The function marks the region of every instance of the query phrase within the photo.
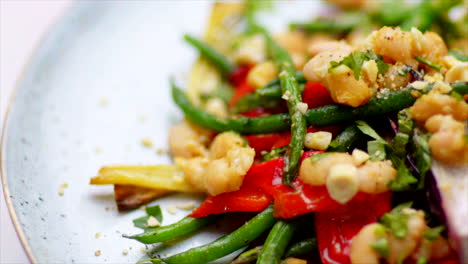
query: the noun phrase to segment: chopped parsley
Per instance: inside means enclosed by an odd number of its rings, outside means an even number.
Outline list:
[[[357,126],[359,130],[365,134],[375,139],[374,141],[368,141],[368,152],[370,156],[372,161],[384,160],[388,158],[396,169],[397,171],[397,175],[396,179],[390,182],[389,186],[392,191],[402,191],[410,189],[410,185],[419,181],[413,176],[411,172],[408,168],[405,163],[405,156],[400,156],[396,154],[394,147],[387,143],[383,138],[379,136],[373,128],[369,126],[366,122],[362,121],[356,121]]]
[[[376,62],[378,70],[378,74],[382,74],[386,72],[389,66],[383,61],[382,57],[378,55],[371,51],[361,52],[363,51],[355,51],[349,55],[339,62],[331,61],[330,64],[329,72],[341,65],[345,65],[353,70],[355,79],[358,80],[360,79],[360,75],[363,64],[367,61],[373,60]]]
[[[412,203],[405,203],[400,205],[396,207],[390,212],[385,214],[380,218],[380,222],[397,238],[402,239],[406,236],[408,232],[408,228],[407,223],[409,216],[401,213],[403,209],[411,207]]]
[[[433,68],[439,71],[440,71],[441,67],[440,65],[434,63],[423,58],[418,56],[418,57],[414,58],[418,61],[428,66],[429,67]]]
[[[445,227],[443,226],[437,226],[437,227],[426,229],[423,234],[424,238],[425,238],[428,240],[433,241],[438,239],[442,231],[444,231]]]
[[[134,226],[138,228],[145,229],[150,229],[155,227],[149,227],[148,224],[148,220],[151,216],[152,217],[156,218],[160,223],[162,220],[162,213],[161,209],[159,205],[154,206],[146,207],[145,212],[146,210],[147,216],[140,217],[133,220]]]
[[[432,160],[430,148],[428,143],[431,133],[422,133],[418,128],[414,133],[412,142],[414,151],[413,151],[412,155],[415,160],[416,164],[420,177],[418,185],[418,188],[421,189],[424,187],[426,173],[430,170],[432,164]]]
[[[383,257],[387,257],[389,253],[389,246],[387,238],[380,238],[370,244],[371,248],[375,251],[381,256]]]
[[[286,152],[288,148],[288,146],[282,146],[284,147],[280,147],[272,149],[271,151],[266,153],[262,155],[262,161],[268,161],[279,157],[284,155]]]

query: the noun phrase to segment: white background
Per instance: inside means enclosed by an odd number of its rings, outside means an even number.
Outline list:
[[[23,71],[36,47],[46,33],[50,25],[56,22],[72,4],[72,0],[0,0],[0,128],[3,126],[6,109],[16,82],[20,78]],[[11,263],[27,263],[29,262],[23,250],[15,231],[8,212],[4,198],[3,189],[0,189],[0,263],[10,264]]]

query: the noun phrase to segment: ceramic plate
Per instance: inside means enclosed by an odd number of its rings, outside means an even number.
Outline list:
[[[142,244],[121,237],[122,233],[136,233],[131,220],[145,213],[140,210],[118,214],[113,198],[112,186],[91,186],[87,183],[102,165],[123,164],[164,164],[170,162],[170,156],[156,155],[156,149],[167,149],[167,132],[170,125],[180,120],[182,116],[170,100],[168,78],[173,73],[187,73],[197,54],[182,41],[182,33],[189,32],[200,35],[204,28],[210,9],[211,1],[80,1],[72,7],[60,22],[51,31],[37,51],[17,88],[4,131],[2,151],[3,179],[8,202],[24,245],[32,261],[42,263],[132,263],[144,257]],[[270,27],[283,27],[287,17],[303,18],[315,13],[317,3],[295,1],[294,5],[281,2],[282,20],[277,18],[275,13],[270,13]],[[225,229],[212,229],[185,240],[175,248],[169,248],[168,253],[203,244],[222,234]],[[166,214],[165,207],[197,198],[177,194],[158,201],[165,213],[163,225],[173,222],[189,213],[180,209],[176,215]],[[144,148],[139,142],[146,137],[152,138],[155,147]],[[62,185],[67,185],[62,196],[58,194]],[[306,3],[308,8],[296,8]],[[94,256],[99,249],[101,256]]]

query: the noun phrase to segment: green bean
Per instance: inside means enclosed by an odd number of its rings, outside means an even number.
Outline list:
[[[172,82],[172,95],[175,102],[181,109],[188,119],[205,128],[219,132],[230,131],[235,131],[242,134],[261,134],[285,131],[289,129],[291,123],[289,113],[277,114],[265,117],[247,118],[248,117],[226,118],[221,118],[208,113],[194,106],[181,89]],[[417,100],[413,97],[412,92],[423,92],[412,89],[410,84],[409,86],[400,90],[390,92],[377,96],[372,99],[365,105],[354,108],[342,105],[330,105],[308,110],[305,115],[307,121],[309,125],[320,126],[334,125],[361,119],[365,119],[401,110],[410,106]],[[454,91],[463,96],[468,94],[468,82],[457,82],[451,85]]]
[[[432,24],[434,23],[436,14],[431,5],[430,1],[424,0],[414,10],[410,16],[405,20],[404,20],[400,26],[404,30],[410,30],[413,26],[424,32],[425,31],[431,28]]]
[[[355,124],[349,126],[342,131],[330,144],[328,148],[328,151],[339,152],[348,152],[351,146],[359,137],[362,134]]]
[[[266,264],[279,263],[282,256],[289,242],[297,227],[298,221],[289,221],[280,220],[274,225],[269,234],[264,244],[261,252],[257,260],[256,264]]]
[[[302,98],[295,75],[294,63],[286,50],[279,46],[264,28],[263,32],[269,52],[278,68],[282,96],[287,101],[287,105],[291,119],[291,137],[288,154],[285,158],[285,165],[283,179],[283,183],[289,186],[297,176],[299,165],[299,161],[302,153],[307,124],[303,114],[300,110],[299,103],[302,103]]]
[[[274,108],[279,106],[282,95],[281,87],[279,77],[270,82],[262,88],[256,90],[252,93],[248,94],[240,99],[233,108],[232,111],[235,113],[240,113],[248,111],[259,107],[268,108]],[[296,72],[295,76],[297,81],[299,85],[299,90],[302,95],[304,88],[305,78],[302,72]]]
[[[269,109],[278,107],[282,101],[281,96],[282,96],[281,92],[281,88],[279,84],[276,84],[272,86],[267,86],[263,88],[257,90],[241,98],[231,110],[235,113],[240,113],[248,111],[257,108],[261,107]],[[305,84],[300,82],[299,83],[298,87],[301,94],[303,93]]]
[[[416,60],[426,65],[439,71],[440,71],[441,67],[441,66],[436,64],[421,57],[418,56],[414,58],[416,59]]]
[[[124,235],[124,237],[137,240],[143,243],[148,244],[163,242],[184,236],[194,232],[218,218],[218,215],[213,215],[202,218],[198,218],[186,217],[181,220],[180,221],[170,225],[160,227],[137,235],[129,236]]]
[[[207,263],[213,260],[223,257],[247,245],[272,226],[273,226],[276,220],[273,216],[273,207],[269,205],[269,207],[250,220],[233,232],[227,235],[223,236],[208,244],[199,247],[193,248],[181,253],[162,259],[168,264],[196,264]]]
[[[226,57],[219,53],[211,47],[205,43],[192,36],[185,34],[184,37],[185,40],[199,51],[201,55],[202,55],[206,58],[218,68],[219,68],[222,73],[227,76],[234,71],[235,67]]]
[[[354,28],[358,26],[362,27],[367,26],[370,22],[367,14],[357,11],[359,12],[345,12],[336,17],[333,21],[329,20],[327,21],[321,20],[317,20],[312,22],[306,23],[293,23],[289,25],[292,30],[299,29],[309,33],[323,32],[330,33],[346,33],[350,31]]]
[[[339,24],[333,21],[314,21],[316,22],[304,23],[291,23],[289,27],[293,30],[298,29],[306,31],[308,33],[326,32],[329,33],[345,33],[350,31],[356,25],[349,25]]]
[[[317,248],[317,239],[315,238],[310,238],[298,242],[293,244],[287,249],[285,255],[284,253],[284,257],[289,257],[305,255],[305,254],[309,253]]]
[[[256,247],[251,249],[245,252],[240,255],[233,261],[229,264],[247,264],[257,259],[261,251],[263,246],[258,246]]]
[[[232,109],[232,113],[243,113],[257,108],[272,109],[277,108],[281,106],[282,101],[278,100],[270,100],[255,96],[252,94],[250,94],[241,98]]]

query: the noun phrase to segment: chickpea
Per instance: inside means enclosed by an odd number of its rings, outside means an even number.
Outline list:
[[[265,61],[254,66],[249,72],[247,76],[247,83],[255,88],[260,88],[264,86],[277,77],[278,74],[277,69],[275,65],[272,61]]]
[[[331,61],[341,61],[342,59],[350,54],[350,51],[343,50],[339,50],[334,52],[328,51],[322,52],[318,54],[306,63],[303,70],[304,75],[307,80],[313,82],[317,82],[324,83],[325,80],[328,73],[329,66]]]
[[[364,263],[369,264],[380,264],[380,256],[370,245],[374,242],[381,238],[377,236],[377,229],[382,228],[381,224],[373,223],[365,226],[361,229],[357,235],[353,238],[351,242],[350,255],[350,259],[352,264],[360,264]]]
[[[233,55],[235,62],[242,65],[248,64],[246,65],[256,64],[261,62],[265,60],[266,56],[265,41],[262,35],[257,34],[244,39],[241,41],[239,46]]]
[[[401,260],[406,259],[412,252],[416,250],[419,244],[423,237],[423,232],[427,227],[424,220],[424,215],[421,211],[417,211],[407,208],[411,211],[408,221],[407,220],[408,231],[407,235],[401,239],[397,238],[392,235],[388,235],[389,250],[389,254],[386,259],[389,264],[397,264]]]
[[[371,40],[371,44],[373,49],[376,53],[385,57],[389,59],[394,62],[401,62],[405,64],[415,65],[415,60],[413,54],[413,45],[411,33],[402,31],[400,28],[382,27],[381,29],[373,33]]]
[[[226,156],[229,150],[236,148],[241,147],[246,144],[245,143],[243,139],[238,134],[231,132],[223,132],[225,133],[218,134],[213,141],[210,147],[210,153],[209,155],[211,159],[218,159]]]
[[[431,241],[424,239],[423,240],[416,251],[411,255],[411,258],[416,261],[421,258],[432,259],[442,259],[450,255],[453,250],[451,248],[447,240],[441,236],[437,240]]]
[[[310,57],[313,57],[320,53],[327,51],[333,52],[341,50],[345,51],[350,52],[353,50],[351,46],[347,44],[343,41],[331,40],[327,41],[324,41],[316,42],[309,44],[308,49],[307,47],[307,52]]]
[[[468,117],[468,104],[463,101],[459,101],[455,98],[451,96],[432,91],[420,97],[410,109],[410,113],[413,119],[420,122],[424,122],[429,118],[437,114],[445,114],[452,115],[456,120],[465,121]]]
[[[446,72],[445,77],[445,81],[447,82],[464,81],[468,81],[468,63],[464,62],[466,63],[461,63],[451,68]]]
[[[308,40],[305,34],[299,31],[287,31],[274,36],[275,41],[282,47],[288,51],[288,53],[299,53],[303,54],[306,52],[307,48]]]
[[[426,129],[431,132],[434,133],[429,140],[429,146],[430,146],[432,155],[437,159],[445,163],[452,164],[468,162],[468,145],[465,140],[465,127],[464,123],[456,121],[450,115],[435,115],[428,119],[425,124]]]
[[[310,159],[306,159],[302,162],[299,173],[299,178],[305,183],[314,186],[318,186],[325,185],[331,166],[335,164],[354,164],[353,158],[349,155],[345,153],[332,153],[313,163]]]
[[[358,80],[355,79],[354,72],[345,65],[341,65],[331,71],[333,72],[328,73],[326,79],[327,86],[331,96],[334,102],[351,106],[356,107],[364,104],[368,102],[371,97],[373,93],[364,80],[361,78]]]
[[[362,167],[358,168],[359,183],[359,187],[360,191],[367,193],[374,194],[380,193],[388,191],[388,183],[396,178],[396,170],[392,167],[390,163],[386,161],[377,161],[373,162],[369,162],[365,163]]]
[[[231,132],[226,132],[217,135],[211,144],[209,154],[202,157],[188,158],[180,158],[175,161],[181,166],[188,181],[199,191],[205,191],[210,195],[216,195],[222,193],[238,190],[241,185],[245,175],[253,163],[256,151],[248,146],[244,147],[244,140],[238,135]]]
[[[344,204],[351,200],[355,196],[359,189],[359,180],[356,166],[352,164],[336,164],[330,167],[329,174],[327,178],[326,183],[327,190],[331,198],[340,203]]]
[[[423,36],[422,40],[415,40],[416,46],[420,47],[415,54],[416,56],[420,56],[426,59],[435,63],[440,63],[443,57],[447,55],[448,51],[444,41],[437,33],[431,32],[426,32]],[[414,28],[410,31],[414,34],[415,31],[419,31]]]
[[[441,130],[431,136],[429,140],[429,144],[431,151],[432,155],[438,160],[448,164],[467,163],[468,161],[468,145],[465,139],[465,134],[461,131]]]
[[[208,100],[205,106],[205,110],[210,113],[220,117],[225,117],[228,115],[226,103],[221,99],[219,98],[212,98]]]
[[[204,191],[205,188],[203,184],[203,179],[207,165],[209,164],[209,159],[205,157],[196,157],[191,159],[175,160],[182,168],[185,176],[188,181],[196,190],[200,191]]]
[[[188,158],[200,156],[205,156],[208,154],[207,150],[205,146],[208,142],[210,132],[206,131],[186,122],[173,126],[170,130],[168,141],[170,150],[175,157],[181,157]]]
[[[253,163],[255,152],[253,149],[240,147],[241,148],[233,148],[228,151],[226,157],[224,158],[213,160],[207,167],[203,182],[208,194],[212,195],[216,195],[227,192],[235,191],[239,189],[245,175]]]

